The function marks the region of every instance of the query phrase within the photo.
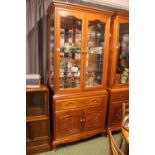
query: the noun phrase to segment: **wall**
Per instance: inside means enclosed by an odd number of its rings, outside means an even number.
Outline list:
[[[106,5],[110,7],[114,7],[122,9],[129,10],[129,0],[81,0],[87,2],[95,3],[103,5]]]

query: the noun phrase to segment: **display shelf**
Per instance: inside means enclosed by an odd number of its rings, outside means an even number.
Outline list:
[[[54,2],[48,10],[48,43],[48,53],[50,59],[51,53],[54,57],[53,61],[49,59],[48,73],[48,82],[51,93],[51,101],[53,108],[53,131],[54,135],[53,140],[53,146],[55,147],[60,144],[70,142],[76,141],[80,139],[87,138],[99,133],[103,133],[106,131],[105,124],[107,101],[106,82],[108,58],[109,45],[110,27],[110,23],[112,12],[103,11],[99,11],[87,8],[56,2]],[[51,26],[54,31],[54,50],[50,46],[51,39],[50,37],[50,33]],[[93,35],[97,35],[99,37],[90,37]]]
[[[108,73],[107,84],[107,88],[109,95],[107,122],[107,126],[111,128],[112,131],[120,130],[121,129],[122,111],[122,104],[123,102],[128,103],[129,101],[129,16],[128,11],[124,12],[117,12],[113,17],[113,19],[111,23],[111,28],[110,49],[109,56]]]

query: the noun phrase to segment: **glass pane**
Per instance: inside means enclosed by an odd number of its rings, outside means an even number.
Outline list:
[[[51,63],[50,70],[51,76],[50,74],[51,80],[51,84],[50,82],[52,88],[54,84],[54,16],[52,15],[51,23],[50,34],[50,50],[51,48],[50,53],[51,51],[50,55],[50,59]]]
[[[115,83],[118,84],[123,84],[128,83],[129,79],[129,24],[120,24],[119,36],[118,57],[117,70],[116,75],[116,79]]]
[[[45,93],[37,92],[35,93],[27,93],[26,96],[26,115],[29,116],[36,116],[45,115]]]
[[[89,21],[88,24],[88,43],[87,52],[86,69],[86,77],[85,86],[88,87],[96,86],[101,85],[102,81],[102,74],[103,68],[102,70],[103,63],[104,39],[105,24],[100,22],[101,21],[95,20],[97,21]]]
[[[70,17],[61,17],[61,29],[60,51],[60,88],[73,88],[80,87],[80,63],[81,51],[82,27],[82,20],[80,20],[72,16],[68,16]]]

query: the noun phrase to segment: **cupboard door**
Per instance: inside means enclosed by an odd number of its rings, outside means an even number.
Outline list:
[[[106,114],[105,116],[106,112],[106,108],[104,107],[95,107],[93,108],[89,108],[83,111],[84,112],[83,121],[83,131],[93,130],[103,128],[105,124],[105,120]]]
[[[81,14],[75,12],[63,11],[59,11],[58,13],[58,17],[60,25],[57,26],[59,26],[57,30],[57,43],[58,41],[57,48],[57,52],[59,52],[57,55],[58,59],[57,63],[58,79],[58,84],[59,88],[58,89],[64,90],[68,88],[73,89],[73,88],[78,89],[80,89],[81,85],[82,64],[82,60],[83,40],[83,30],[84,16]]]
[[[79,110],[75,110],[77,111],[61,112],[55,114],[56,120],[55,125],[56,123],[56,137],[54,138],[58,138],[64,136],[71,136],[71,135],[80,133],[82,128],[82,112]]]
[[[109,126],[111,126],[120,125],[122,120],[122,105],[123,101],[120,101],[116,102],[111,102],[110,108],[109,111],[110,109],[109,114]]]
[[[85,59],[84,80],[84,87],[86,88],[95,87],[99,87],[103,86],[103,79],[105,80],[106,79],[102,76],[106,77],[106,69],[104,68],[107,60],[106,61],[107,56],[105,55],[108,51],[107,50],[108,42],[105,40],[109,38],[108,37],[109,31],[108,33],[107,19],[103,19],[103,17],[93,17],[93,15],[91,16],[86,17],[86,31],[87,29],[86,37],[86,41]]]
[[[37,140],[44,138],[48,138],[49,134],[49,130],[48,121],[46,120],[44,121],[38,121],[30,122],[31,136],[32,139],[36,140],[39,139]]]

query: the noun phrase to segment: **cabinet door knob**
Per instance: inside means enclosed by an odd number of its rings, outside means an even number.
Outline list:
[[[122,95],[119,97],[124,98],[124,96]]]
[[[82,118],[81,120],[80,118],[80,122],[83,122]]]
[[[83,122],[85,122],[85,119],[83,119]]]

